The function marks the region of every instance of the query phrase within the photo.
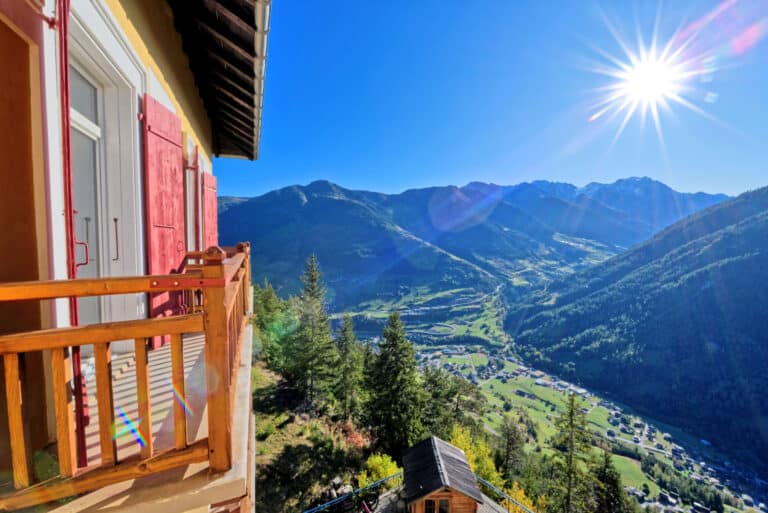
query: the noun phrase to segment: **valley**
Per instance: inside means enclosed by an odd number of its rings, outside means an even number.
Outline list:
[[[536,434],[535,441],[528,444],[527,450],[546,453],[552,453],[551,440],[555,433],[554,419],[564,410],[569,392],[577,394],[597,445],[609,447],[613,453],[614,462],[629,493],[635,496],[644,507],[656,506],[661,508],[681,505],[678,493],[659,485],[656,478],[648,470],[652,463],[666,467],[679,476],[681,481],[702,489],[718,490],[729,498],[727,502],[750,511],[744,502],[756,497],[765,497],[768,493],[768,484],[756,474],[739,466],[710,443],[680,429],[641,415],[627,406],[553,375],[523,364],[518,358],[503,351],[490,352],[466,346],[421,347],[417,353],[420,366],[433,365],[477,384],[488,399],[489,408],[484,420],[489,431],[499,432],[504,415],[512,411],[524,411],[533,422]],[[691,502],[690,497],[685,497],[687,503]]]
[[[221,198],[222,242],[247,239],[252,241],[254,281],[268,280],[284,299],[300,291],[298,273],[309,254],[317,255],[327,290],[327,305],[335,331],[346,313],[351,314],[359,338],[377,343],[389,313],[398,310],[424,365],[437,365],[478,384],[488,399],[491,410],[484,420],[491,431],[498,430],[503,412],[522,408],[536,424],[537,443],[528,449],[547,453],[555,416],[562,409],[567,390],[581,390],[591,428],[610,449],[626,483],[638,498],[657,498],[662,488],[695,487],[729,490],[732,504],[746,503],[741,492],[765,498],[765,474],[765,394],[765,339],[768,298],[764,289],[768,235],[768,188],[750,192],[733,199],[720,195],[680,193],[648,178],[629,178],[610,184],[573,185],[539,182],[505,186],[483,183],[412,190],[392,195],[346,189],[325,181],[286,188],[255,198]]]

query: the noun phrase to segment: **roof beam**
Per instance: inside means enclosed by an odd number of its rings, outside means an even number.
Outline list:
[[[255,50],[249,51],[241,46],[212,26],[210,24],[198,19],[196,23],[199,28],[201,28],[220,43],[227,47],[247,62],[252,62],[255,58]]]
[[[203,0],[203,3],[207,6],[209,11],[213,12],[215,15],[220,16],[241,28],[239,29],[256,32],[257,28],[255,25],[255,20],[251,22],[232,11],[229,6],[225,6],[220,0]]]
[[[234,116],[230,113],[226,111],[218,111],[221,116],[226,118],[232,122],[237,124],[241,129],[248,132],[254,129],[251,124],[247,123],[240,119]]]
[[[226,55],[222,55],[217,49],[208,47],[205,51],[205,53],[208,57],[213,59],[223,65],[226,71],[233,71],[237,75],[248,83],[252,83],[254,79],[252,70],[250,71],[251,75],[242,70],[242,65],[236,63],[228,59]]]

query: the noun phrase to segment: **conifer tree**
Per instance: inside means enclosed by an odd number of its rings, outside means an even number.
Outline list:
[[[370,395],[366,405],[366,415],[368,422],[382,449],[399,458],[404,450],[420,440],[424,433],[422,424],[423,404],[419,381],[414,347],[407,339],[404,327],[397,312],[392,312],[384,329],[378,355],[370,358],[370,368],[366,370],[366,386]]]
[[[448,439],[451,435],[451,430],[454,423],[453,402],[457,389],[450,374],[442,369],[427,365],[422,374],[422,384],[425,395],[424,427],[426,432],[443,439]]]
[[[349,419],[357,415],[361,402],[361,390],[363,374],[363,362],[364,356],[363,349],[354,332],[352,316],[348,314],[344,316],[342,328],[336,340],[336,344],[340,360],[339,373],[336,396],[341,405],[344,418]]]
[[[304,288],[298,302],[298,328],[289,341],[287,349],[286,362],[287,370],[301,391],[305,393],[311,405],[321,405],[328,402],[335,386],[338,361],[338,352],[332,338],[330,325],[325,304],[325,291],[321,279],[321,275],[316,257],[312,254],[307,262],[305,271],[301,278]]]
[[[556,467],[560,475],[557,481],[558,494],[556,498],[558,510],[564,513],[577,513],[590,511],[591,494],[588,489],[588,477],[584,469],[584,461],[590,446],[590,437],[587,427],[585,414],[581,411],[575,394],[570,394],[566,406],[566,410],[556,419],[555,426],[559,430],[553,441],[555,447],[559,450],[557,454]]]
[[[514,480],[513,478],[519,470],[524,455],[523,448],[526,441],[525,428],[520,423],[517,418],[511,415],[506,415],[503,420],[501,431],[502,439],[502,458],[501,467],[504,478],[507,484],[511,486]]]
[[[632,511],[622,485],[620,474],[614,466],[611,455],[607,450],[603,450],[598,462],[592,467],[592,475],[596,481],[595,498],[595,513],[627,513]]]

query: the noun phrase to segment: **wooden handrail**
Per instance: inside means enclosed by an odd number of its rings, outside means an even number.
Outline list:
[[[0,354],[10,354],[103,343],[127,339],[145,338],[160,335],[202,332],[204,327],[202,314],[191,314],[189,315],[116,322],[65,328],[58,328],[18,333],[0,336]]]
[[[184,274],[158,275],[127,277],[112,277],[83,279],[18,282],[0,283],[0,301],[42,300],[69,297],[81,297],[137,293],[149,293],[184,290],[203,287],[207,285],[202,280],[202,274],[198,271],[192,271]]]
[[[108,485],[207,459],[211,472],[221,472],[232,468],[232,428],[236,374],[239,368],[242,333],[247,322],[250,305],[250,246],[244,243],[232,248],[213,247],[203,252],[188,253],[181,274],[30,282],[0,283],[0,301],[48,300],[58,298],[177,291],[197,291],[184,295],[180,311],[197,313],[0,335],[0,357],[4,361],[6,398],[9,411],[9,429],[12,434],[11,454],[14,485],[18,491],[0,496],[0,512],[31,506],[90,491]],[[23,369],[19,353],[50,350],[57,443],[60,477],[31,486],[29,456],[24,437],[24,415],[20,382]],[[71,365],[68,358],[68,347],[94,345],[96,392],[100,413],[98,426],[100,462],[94,466],[78,469],[75,454],[75,427],[73,418]],[[119,459],[113,432],[115,421],[111,342],[133,338],[136,364],[137,423],[142,439],[139,453],[127,459]],[[172,386],[179,399],[173,406],[174,450],[158,455],[153,445],[150,375],[148,339],[170,334]],[[187,442],[186,394],[184,383],[184,334],[204,332],[208,419],[208,439]]]
[[[225,273],[225,278],[226,282],[230,282],[238,271],[242,268],[245,258],[245,253],[239,253],[224,261]]]
[[[208,452],[208,439],[202,439],[181,450],[173,449],[156,455],[149,459],[143,459],[139,457],[133,457],[113,467],[81,469],[76,476],[66,479],[53,479],[47,482],[9,494],[0,496],[0,511],[11,511],[76,495],[95,490],[116,483],[145,476],[186,465],[207,460]]]

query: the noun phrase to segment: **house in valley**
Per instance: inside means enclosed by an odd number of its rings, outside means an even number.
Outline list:
[[[0,150],[4,156],[0,192],[0,463],[0,512],[31,508],[37,511],[225,512],[252,511],[253,468],[250,322],[250,245],[219,247],[214,156],[254,159],[258,157],[270,0],[0,0]]]

